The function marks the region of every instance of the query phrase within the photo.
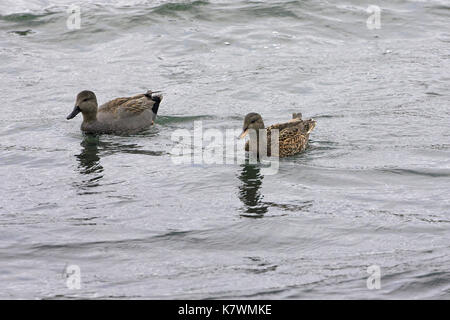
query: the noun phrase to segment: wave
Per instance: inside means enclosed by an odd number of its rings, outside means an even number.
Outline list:
[[[232,6],[244,11],[250,10],[257,15],[265,15],[288,16],[297,17],[295,13],[289,8],[296,7],[306,8],[309,13],[320,7],[319,12],[324,8],[334,8],[339,11],[343,9],[350,11],[365,12],[366,6],[356,1],[354,4],[330,3],[323,1],[280,0],[276,1],[267,0],[263,1],[252,1],[246,0],[242,1],[222,0],[117,0],[79,0],[75,2],[72,0],[2,0],[0,3],[0,16],[4,16],[16,14],[26,14],[39,15],[51,12],[55,13],[60,12],[65,12],[70,6],[75,5],[80,6],[82,11],[88,11],[92,8],[104,7],[117,9],[138,7],[149,8],[156,8],[159,13],[166,14],[169,12],[184,11],[188,11],[204,5],[214,4],[220,6]],[[429,8],[432,7],[446,11],[450,9],[448,0],[403,0],[403,4],[420,5],[425,5]],[[390,1],[378,5],[383,8],[390,7]]]
[[[79,0],[75,2],[72,0],[2,0],[0,4],[0,15],[6,16],[16,14],[26,14],[39,15],[50,12],[62,12],[67,10],[72,5],[79,5],[82,11],[85,8],[104,7],[125,8],[141,6],[152,7],[161,7],[165,6],[172,10],[177,10],[201,3],[209,3],[206,1],[194,1],[192,2],[184,0],[170,0],[172,1],[164,0],[98,0],[94,2],[90,0]]]

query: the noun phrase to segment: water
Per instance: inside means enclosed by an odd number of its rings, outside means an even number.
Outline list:
[[[368,5],[354,0],[324,1],[105,1],[81,1],[81,30],[69,30],[66,25],[70,0],[0,1],[0,94],[2,101],[0,120],[0,298],[220,298],[283,299],[378,298],[385,299],[450,298],[450,134],[449,130],[450,6],[449,1],[375,1],[381,8],[381,29],[369,30],[366,25]],[[277,175],[264,175],[258,165],[178,165],[173,162],[171,133],[178,129],[193,130],[194,121],[202,121],[203,129],[241,128],[243,116],[252,111],[261,113],[267,125],[288,119],[293,111],[318,120],[306,153],[281,160]],[[76,94],[83,89],[93,89],[101,102],[151,89],[165,91],[156,126],[145,132],[130,136],[84,136],[79,129],[81,119],[64,120],[72,109]],[[68,288],[65,270],[71,264],[81,268],[81,290]],[[367,268],[373,264],[381,268],[381,289],[367,289]]]

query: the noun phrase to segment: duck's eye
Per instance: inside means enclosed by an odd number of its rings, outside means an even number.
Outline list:
[[[81,101],[84,102],[85,102],[89,100],[89,98],[86,98]]]
[[[258,120],[255,119],[254,118],[251,122],[252,123],[254,123]]]

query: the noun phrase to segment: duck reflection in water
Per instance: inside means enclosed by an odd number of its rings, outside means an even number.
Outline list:
[[[100,173],[103,171],[103,167],[100,165],[99,146],[99,137],[95,135],[86,135],[82,142],[81,141],[82,150],[80,154],[75,156],[79,163],[78,169],[81,174],[85,174]]]
[[[240,216],[255,218],[262,218],[268,211],[269,207],[284,211],[295,212],[302,212],[309,211],[313,205],[313,200],[308,200],[294,199],[295,203],[278,203],[267,201],[263,201],[264,196],[262,195],[260,191],[264,177],[261,173],[261,167],[257,164],[249,164],[247,159],[246,163],[242,165],[242,170],[239,177],[243,184],[239,186],[239,197],[244,205],[244,213]]]
[[[262,217],[268,210],[268,205],[262,201],[264,197],[260,191],[262,183],[264,176],[261,174],[259,166],[256,164],[250,164],[246,163],[242,165],[242,170],[239,179],[243,182],[241,186],[239,186],[239,196],[240,200],[244,203],[245,207],[245,213],[241,216],[256,217],[254,218]]]
[[[101,157],[119,153],[126,154],[135,154],[155,156],[160,156],[165,153],[162,151],[144,150],[139,144],[126,142],[126,143],[121,142],[116,136],[113,141],[107,141],[108,138],[103,136],[92,134],[85,134],[81,146],[82,148],[81,153],[75,156],[79,164],[77,170],[81,174],[87,176],[88,180],[83,180],[80,186],[82,188],[100,186],[99,182],[103,177],[104,173],[104,169],[101,163]],[[123,139],[128,140],[126,135]],[[149,136],[147,133],[145,137]]]
[[[80,189],[81,194],[90,193],[90,188],[94,187],[99,186],[99,182],[103,177],[103,173],[104,169],[100,163],[100,155],[99,144],[100,146],[99,136],[93,135],[86,135],[80,145],[82,146],[81,153],[75,156],[75,157],[79,163],[77,170],[79,173],[85,177],[82,181],[74,184]]]

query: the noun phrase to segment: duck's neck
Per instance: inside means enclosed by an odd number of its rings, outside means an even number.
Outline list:
[[[97,122],[97,112],[93,113],[93,112],[91,113],[83,113],[83,122],[87,124],[91,124],[92,123]]]
[[[256,130],[256,138],[255,135],[250,135],[249,142],[249,143],[252,147],[249,146],[249,150],[247,151],[254,151],[256,148],[256,153],[257,153],[259,157],[260,153],[266,155],[267,145],[267,133],[265,128],[261,128]]]

